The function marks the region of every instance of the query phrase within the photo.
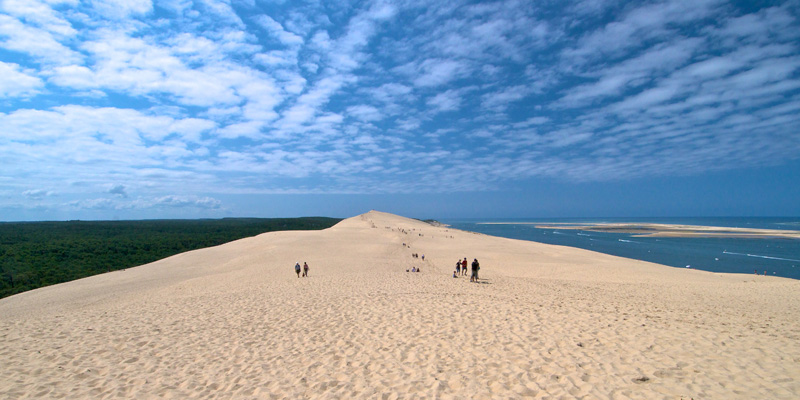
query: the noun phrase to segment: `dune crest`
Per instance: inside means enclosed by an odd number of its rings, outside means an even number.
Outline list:
[[[575,249],[493,237],[452,229],[372,210],[322,231],[272,232],[214,247],[181,254],[150,264],[36,290],[0,300],[0,398],[148,398],[159,397],[186,398],[518,398],[522,397],[609,398],[758,398],[791,399],[800,397],[800,282],[786,279],[678,269]],[[480,283],[470,283],[468,276],[452,277],[457,258],[481,261]],[[310,264],[309,278],[297,278],[293,268],[296,262]]]

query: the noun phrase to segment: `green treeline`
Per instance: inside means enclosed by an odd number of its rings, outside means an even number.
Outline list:
[[[219,245],[231,241],[272,231],[325,229],[338,223],[340,219],[320,217],[267,219],[253,218],[231,218],[210,220],[87,221],[0,223],[0,298],[36,288],[73,280],[109,271],[123,269],[148,263],[187,251]]]

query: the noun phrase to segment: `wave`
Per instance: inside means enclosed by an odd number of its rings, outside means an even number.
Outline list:
[[[770,256],[751,254],[739,253],[724,251],[723,252],[724,254],[735,255],[745,256],[752,257],[768,259],[787,261],[791,261],[800,262],[800,260],[794,259],[783,258]]]
[[[618,241],[628,243],[643,243],[641,242],[635,241],[622,239],[618,239]]]
[[[583,233],[579,233],[581,232],[577,233],[577,235],[582,236],[587,236],[587,237],[591,236],[591,235]]]

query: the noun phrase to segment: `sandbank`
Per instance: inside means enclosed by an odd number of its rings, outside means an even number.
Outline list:
[[[794,230],[763,229],[749,228],[704,226],[672,224],[638,223],[592,223],[588,224],[578,223],[551,223],[545,224],[534,222],[484,222],[483,224],[508,225],[532,225],[540,229],[575,230],[632,234],[638,237],[706,237],[729,238],[773,238],[800,239],[800,231]]]

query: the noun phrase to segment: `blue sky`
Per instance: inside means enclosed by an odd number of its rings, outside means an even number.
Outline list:
[[[505,217],[800,215],[800,2],[691,0],[630,2],[607,0],[559,1],[422,1],[128,0],[1,0],[0,5],[0,220],[120,219],[322,215],[347,217],[375,209],[424,218]]]

